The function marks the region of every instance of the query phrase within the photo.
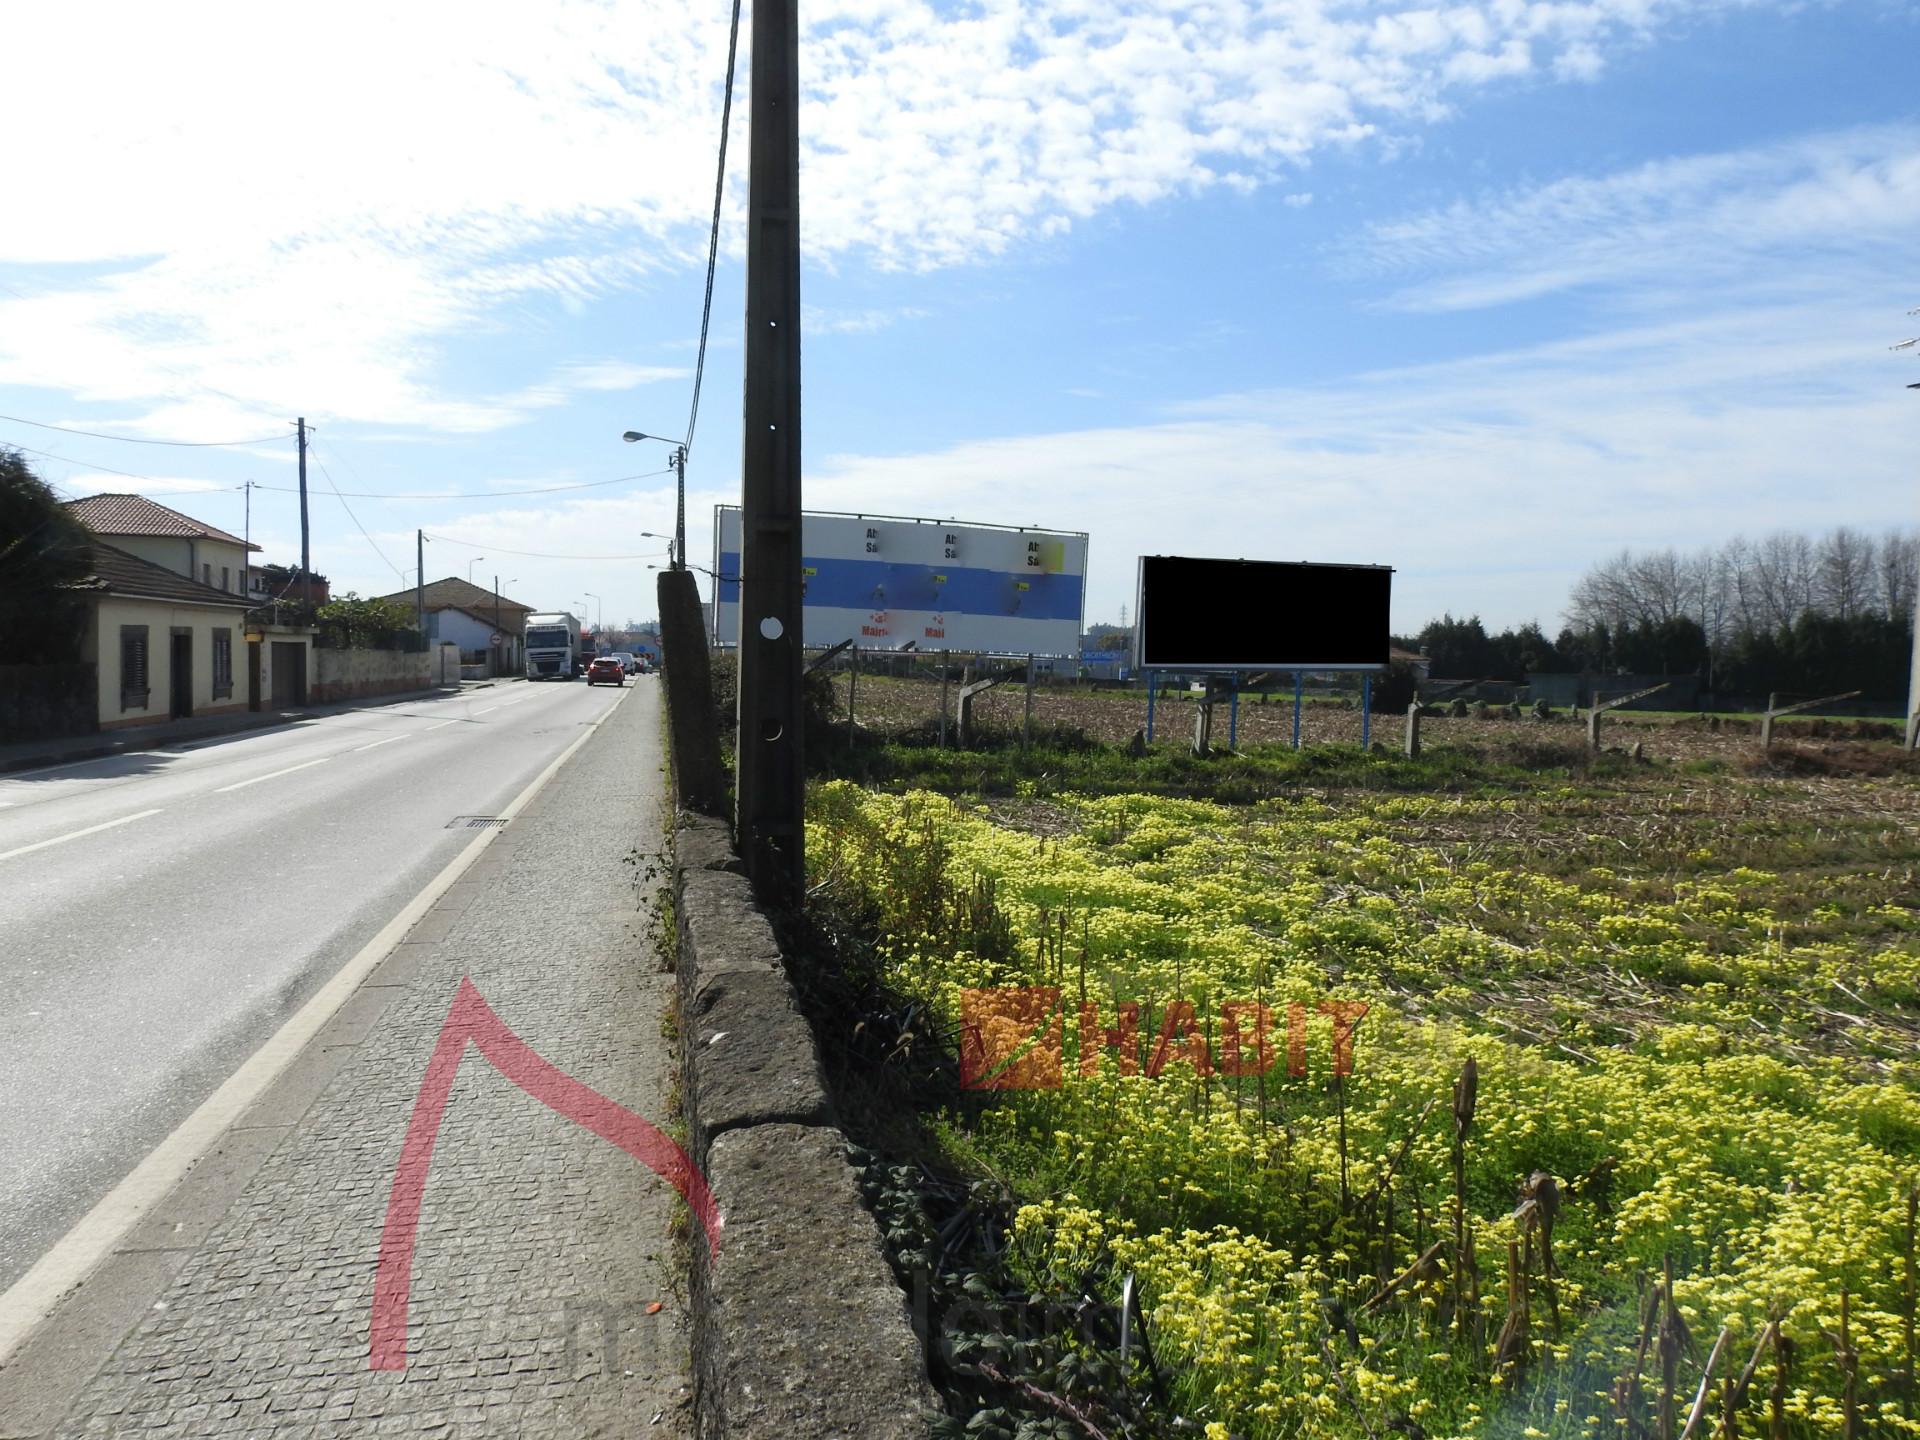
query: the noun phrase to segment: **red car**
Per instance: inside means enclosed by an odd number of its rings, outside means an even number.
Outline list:
[[[597,656],[589,662],[586,675],[588,686],[606,681],[625,687],[625,669],[622,663],[611,656]]]

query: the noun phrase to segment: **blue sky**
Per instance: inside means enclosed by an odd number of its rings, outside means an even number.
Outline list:
[[[1920,17],[1911,5],[1480,0],[1442,8],[1301,0],[928,4],[913,0],[803,3],[804,451],[808,505],[1090,531],[1089,621],[1117,619],[1142,551],[1393,564],[1398,630],[1448,610],[1553,627],[1581,570],[1622,547],[1709,546],[1741,533],[1915,524],[1920,362],[1889,347],[1920,329],[1920,103],[1911,84]],[[314,565],[362,594],[411,585],[415,527],[429,532],[427,576],[472,573],[530,604],[648,618],[673,500],[662,445],[622,445],[621,430],[683,431],[690,400],[726,38],[725,8],[566,3],[530,7],[283,8],[13,7],[0,24],[13,67],[0,112],[11,213],[0,239],[0,414],[152,440],[260,440],[315,423]],[[0,420],[0,432],[67,494],[135,488],[238,532],[247,479],[266,559],[298,557],[292,441],[196,449],[112,443]],[[711,505],[738,498],[744,130],[736,126],[705,390],[688,479],[691,553],[707,554]]]

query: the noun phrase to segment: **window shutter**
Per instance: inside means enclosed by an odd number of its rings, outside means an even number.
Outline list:
[[[148,706],[150,693],[149,680],[148,627],[124,625],[120,628],[121,646],[121,710],[143,709]]]

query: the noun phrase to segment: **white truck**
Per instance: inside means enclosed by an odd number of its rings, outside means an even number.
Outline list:
[[[571,680],[576,674],[581,652],[580,622],[570,613],[528,615],[525,627],[526,674],[528,679],[554,679]]]

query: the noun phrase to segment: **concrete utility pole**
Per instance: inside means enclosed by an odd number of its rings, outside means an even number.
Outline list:
[[[310,560],[310,538],[307,487],[307,429],[303,416],[296,420],[298,444],[298,483],[301,541],[302,601],[310,606],[312,599]]]
[[[426,643],[427,633],[424,600],[424,531],[416,529],[416,624],[424,645]]]
[[[735,833],[754,889],[765,902],[796,902],[804,888],[801,569],[800,238],[798,207],[798,0],[764,0],[753,7],[743,455],[743,500]]]
[[[1905,745],[1909,751],[1920,747],[1920,586],[1916,586],[1913,622],[1914,635],[1910,666]]]

